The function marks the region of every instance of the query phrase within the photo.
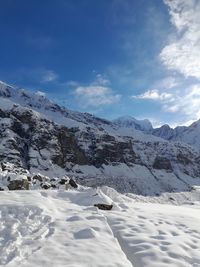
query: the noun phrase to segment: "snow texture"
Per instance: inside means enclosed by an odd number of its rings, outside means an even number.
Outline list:
[[[1,192],[0,219],[0,266],[14,267],[18,266],[23,267],[49,266],[56,267],[68,266],[73,267],[157,267],[173,266],[180,267],[200,267],[200,233],[199,196],[195,199],[195,203],[189,203],[180,205],[166,204],[160,204],[162,196],[152,203],[145,203],[144,197],[137,196],[137,200],[120,194],[113,189],[106,187],[94,189],[81,187],[76,191],[23,191]],[[93,206],[96,203],[105,203],[114,205],[112,211],[102,211]],[[173,194],[174,200],[178,199],[178,194]]]

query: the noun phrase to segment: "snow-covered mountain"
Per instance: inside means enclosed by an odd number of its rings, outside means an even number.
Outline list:
[[[129,116],[122,116],[124,117],[120,117],[114,120],[113,119],[113,123],[121,127],[130,128],[134,128],[134,129],[143,131],[147,132],[151,132],[153,129],[152,125],[150,121],[146,119],[142,120],[138,120],[133,117]]]
[[[174,129],[169,126],[170,125],[165,124],[158,128],[153,128],[151,123],[150,121],[146,119],[142,120],[138,120],[133,117],[129,116],[125,116],[112,120],[114,124],[120,127],[126,128],[130,128],[140,130],[146,133],[147,134],[156,135],[154,136],[160,137],[166,140],[172,141],[176,141],[191,145],[192,146],[197,150],[200,151],[200,137],[199,139],[200,131],[200,120],[197,121],[193,123],[189,126],[188,127],[184,126],[178,126]]]
[[[200,120],[198,120],[187,127],[185,126],[179,126],[173,129],[168,126],[169,125],[164,125],[159,128],[153,129],[151,132],[153,135],[166,139],[166,140],[177,141],[188,144],[192,146],[196,149],[200,151],[200,137],[199,139],[200,131]]]
[[[184,191],[191,190],[193,186],[200,184],[200,153],[188,145],[180,142],[170,142],[159,137],[148,134],[134,128],[127,127],[95,117],[89,114],[71,111],[54,103],[49,100],[41,93],[32,93],[22,89],[16,89],[1,82],[0,87],[0,161],[6,163],[14,164],[17,168],[28,170],[30,180],[34,173],[39,173],[53,180],[66,175],[75,177],[79,183],[91,186],[107,185],[116,189],[121,192],[133,192],[145,195],[153,195],[168,191]],[[145,129],[152,126],[147,122],[138,122]],[[7,172],[3,177],[8,177]],[[3,190],[7,185],[4,183]]]

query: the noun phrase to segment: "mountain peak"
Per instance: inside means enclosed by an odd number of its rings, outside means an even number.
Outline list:
[[[120,127],[129,128],[133,128],[137,130],[147,131],[151,131],[153,128],[151,122],[147,119],[140,120],[133,118],[135,117],[129,116],[123,116],[118,118],[112,121]]]

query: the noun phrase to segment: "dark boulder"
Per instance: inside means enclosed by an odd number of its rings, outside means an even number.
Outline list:
[[[41,184],[42,189],[48,190],[47,189],[51,188],[51,184],[47,183],[42,183],[44,184]]]
[[[71,178],[70,177],[69,184],[70,186],[74,188],[78,188],[78,186],[76,182]]]
[[[102,204],[98,203],[100,204],[95,204],[93,205],[99,209],[104,210],[111,210],[113,207],[113,205],[106,204]]]
[[[64,177],[60,179],[59,183],[60,185],[64,185],[64,184],[68,183],[68,178],[66,178]]]
[[[29,190],[29,184],[28,180],[23,179],[21,180],[14,180],[9,182],[8,187],[9,190]]]

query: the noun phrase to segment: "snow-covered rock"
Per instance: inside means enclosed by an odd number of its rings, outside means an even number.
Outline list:
[[[47,176],[45,176],[39,173],[31,173],[27,170],[19,167],[14,164],[8,163],[1,163],[0,166],[0,191],[13,190],[26,190],[33,189],[31,190],[46,189],[65,189],[67,190],[73,188],[78,188],[78,186],[75,181],[71,178],[66,176],[62,177],[57,177],[51,178]]]

